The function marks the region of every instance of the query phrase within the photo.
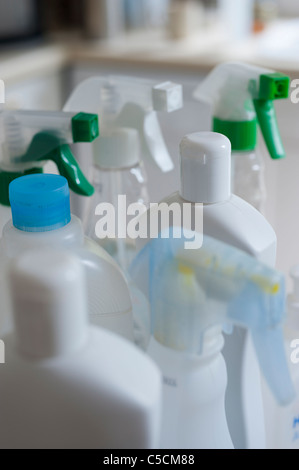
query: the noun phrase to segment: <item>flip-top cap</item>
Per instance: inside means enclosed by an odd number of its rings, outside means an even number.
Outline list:
[[[41,232],[53,230],[60,228],[68,224],[71,220],[70,205],[70,197],[68,184],[67,180],[63,176],[51,174],[34,174],[20,177],[11,182],[9,188],[9,196],[12,213],[13,224],[17,229],[29,232]]]

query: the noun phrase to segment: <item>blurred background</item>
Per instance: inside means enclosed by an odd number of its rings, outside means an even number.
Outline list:
[[[208,107],[193,100],[192,93],[195,87],[214,66],[225,60],[242,60],[290,74],[291,79],[299,77],[299,0],[46,0],[0,0],[0,78],[5,81],[7,107],[35,109],[61,109],[72,88],[80,81],[90,76],[102,74],[125,74],[178,82],[184,85],[184,109],[174,113],[160,116],[162,128],[176,166],[175,171],[165,176],[152,167],[148,169],[152,202],[157,201],[179,187],[178,144],[185,133],[210,129],[211,111]],[[299,206],[299,104],[293,104],[290,99],[275,103],[283,141],[288,155],[284,161],[273,161],[265,154],[267,197],[266,216],[277,232],[278,240],[278,268],[287,274],[291,265],[299,261],[299,218],[296,211]]]

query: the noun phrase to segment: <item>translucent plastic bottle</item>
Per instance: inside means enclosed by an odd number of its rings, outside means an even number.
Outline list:
[[[195,98],[201,101],[210,103],[212,107],[212,130],[226,136],[230,139],[232,148],[232,192],[248,202],[263,213],[266,194],[263,159],[257,144],[257,131],[259,126],[270,157],[277,160],[285,157],[285,151],[281,139],[273,101],[279,99],[287,99],[289,91],[289,76],[267,69],[240,62],[226,62],[216,66],[198,86],[194,94]]]
[[[131,204],[147,206],[149,202],[147,187],[147,180],[143,164],[144,160],[155,164],[163,172],[170,172],[174,166],[163,137],[157,116],[157,112],[163,111],[169,113],[182,108],[182,85],[170,82],[157,82],[136,77],[116,76],[101,76],[88,79],[79,84],[72,93],[64,107],[64,111],[73,112],[82,106],[85,111],[98,113],[101,132],[101,138],[92,144],[93,156],[93,183],[95,187],[95,194],[89,208],[82,217],[85,229],[88,235],[107,249],[126,271],[134,253],[134,240],[126,236],[126,226],[134,214],[125,219],[126,208]],[[111,235],[104,237],[108,230],[104,228],[104,221],[99,221],[100,214],[96,210],[98,203],[108,203],[114,206],[116,219],[115,236]],[[118,195],[126,195],[126,203],[118,204]]]
[[[86,269],[88,288],[88,310],[91,323],[111,330],[133,341],[133,327],[132,308],[129,289],[121,271],[113,259],[99,246],[84,236],[81,221],[70,213],[70,198],[67,180],[63,177],[58,175],[41,174],[24,176],[16,179],[9,185],[9,194],[12,213],[12,220],[5,225],[0,245],[1,265],[1,291],[4,299],[5,293],[3,274],[6,263],[29,248],[43,247],[46,251],[48,247],[61,247],[68,249],[77,254]],[[2,318],[6,313],[5,301],[1,306]]]
[[[94,156],[93,177],[94,195],[88,200],[86,213],[83,219],[86,234],[111,255],[123,270],[129,286],[132,300],[134,324],[134,341],[140,348],[145,350],[148,344],[150,331],[150,315],[148,301],[142,293],[131,280],[127,270],[136,252],[136,240],[128,236],[127,228],[132,220],[136,215],[135,211],[130,215],[129,205],[139,213],[140,209],[149,207],[149,198],[147,188],[147,179],[143,163],[140,159],[140,146],[138,132],[134,129],[124,128],[115,129],[102,136],[96,147]],[[110,224],[115,233],[111,233]]]
[[[232,174],[232,192],[236,195],[245,200],[254,207],[261,212],[264,212],[264,206],[266,198],[266,189],[264,175],[264,165],[262,157],[259,151],[233,152],[232,150],[231,161],[232,166],[231,170]]]
[[[133,304],[135,342],[145,348],[149,338],[149,308],[148,301],[132,282],[128,273],[128,267],[135,253],[135,239],[129,235],[127,229],[131,221],[149,206],[146,172],[142,162],[146,161],[156,165],[163,173],[173,170],[173,163],[164,140],[156,112],[163,111],[169,113],[181,108],[183,103],[181,85],[167,81],[161,83],[141,78],[121,76],[99,76],[85,80],[74,90],[64,106],[64,111],[73,112],[82,106],[85,111],[98,113],[101,132],[101,138],[92,144],[93,157],[92,180],[95,190],[94,197],[88,201],[86,212],[81,215],[85,231],[88,235],[111,254],[125,272],[130,288]]]
[[[103,135],[96,146],[94,157],[93,178],[94,194],[88,202],[88,209],[84,218],[85,231],[88,236],[102,245],[116,260],[123,269],[127,269],[131,262],[135,253],[135,240],[129,237],[127,233],[127,225],[137,214],[128,215],[128,207],[132,204],[143,206],[149,208],[149,197],[147,187],[147,178],[143,163],[140,158],[140,144],[137,130],[123,127],[115,129]],[[108,203],[114,210],[114,224],[115,234],[109,233],[109,220],[98,217],[103,215]]]

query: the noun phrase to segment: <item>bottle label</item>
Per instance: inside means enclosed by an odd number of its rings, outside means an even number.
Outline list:
[[[173,387],[177,387],[178,386],[177,381],[176,379],[171,377],[163,376],[163,384],[167,386]]]

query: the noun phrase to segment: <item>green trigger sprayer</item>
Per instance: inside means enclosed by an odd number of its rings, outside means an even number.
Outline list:
[[[198,100],[210,103],[213,108],[213,131],[223,134],[230,139],[232,147],[232,192],[241,197],[259,210],[263,210],[263,205],[265,197],[265,187],[263,177],[263,162],[256,149],[257,145],[257,129],[259,124],[268,152],[272,159],[280,159],[286,157],[280,134],[273,102],[274,100],[287,98],[289,91],[289,78],[285,75],[266,69],[242,63],[235,63],[223,63],[216,67],[212,71],[199,85],[194,93],[194,97]]]
[[[88,196],[93,195],[93,188],[81,171],[72,153],[68,144],[79,142],[91,142],[99,135],[98,118],[96,114],[41,111],[25,111],[21,110],[15,111],[5,110],[0,113],[0,231],[11,216],[8,191],[10,182],[23,175],[35,173],[42,173],[44,164],[48,161],[53,161],[56,165],[60,174],[67,178],[70,189],[81,195]]]

